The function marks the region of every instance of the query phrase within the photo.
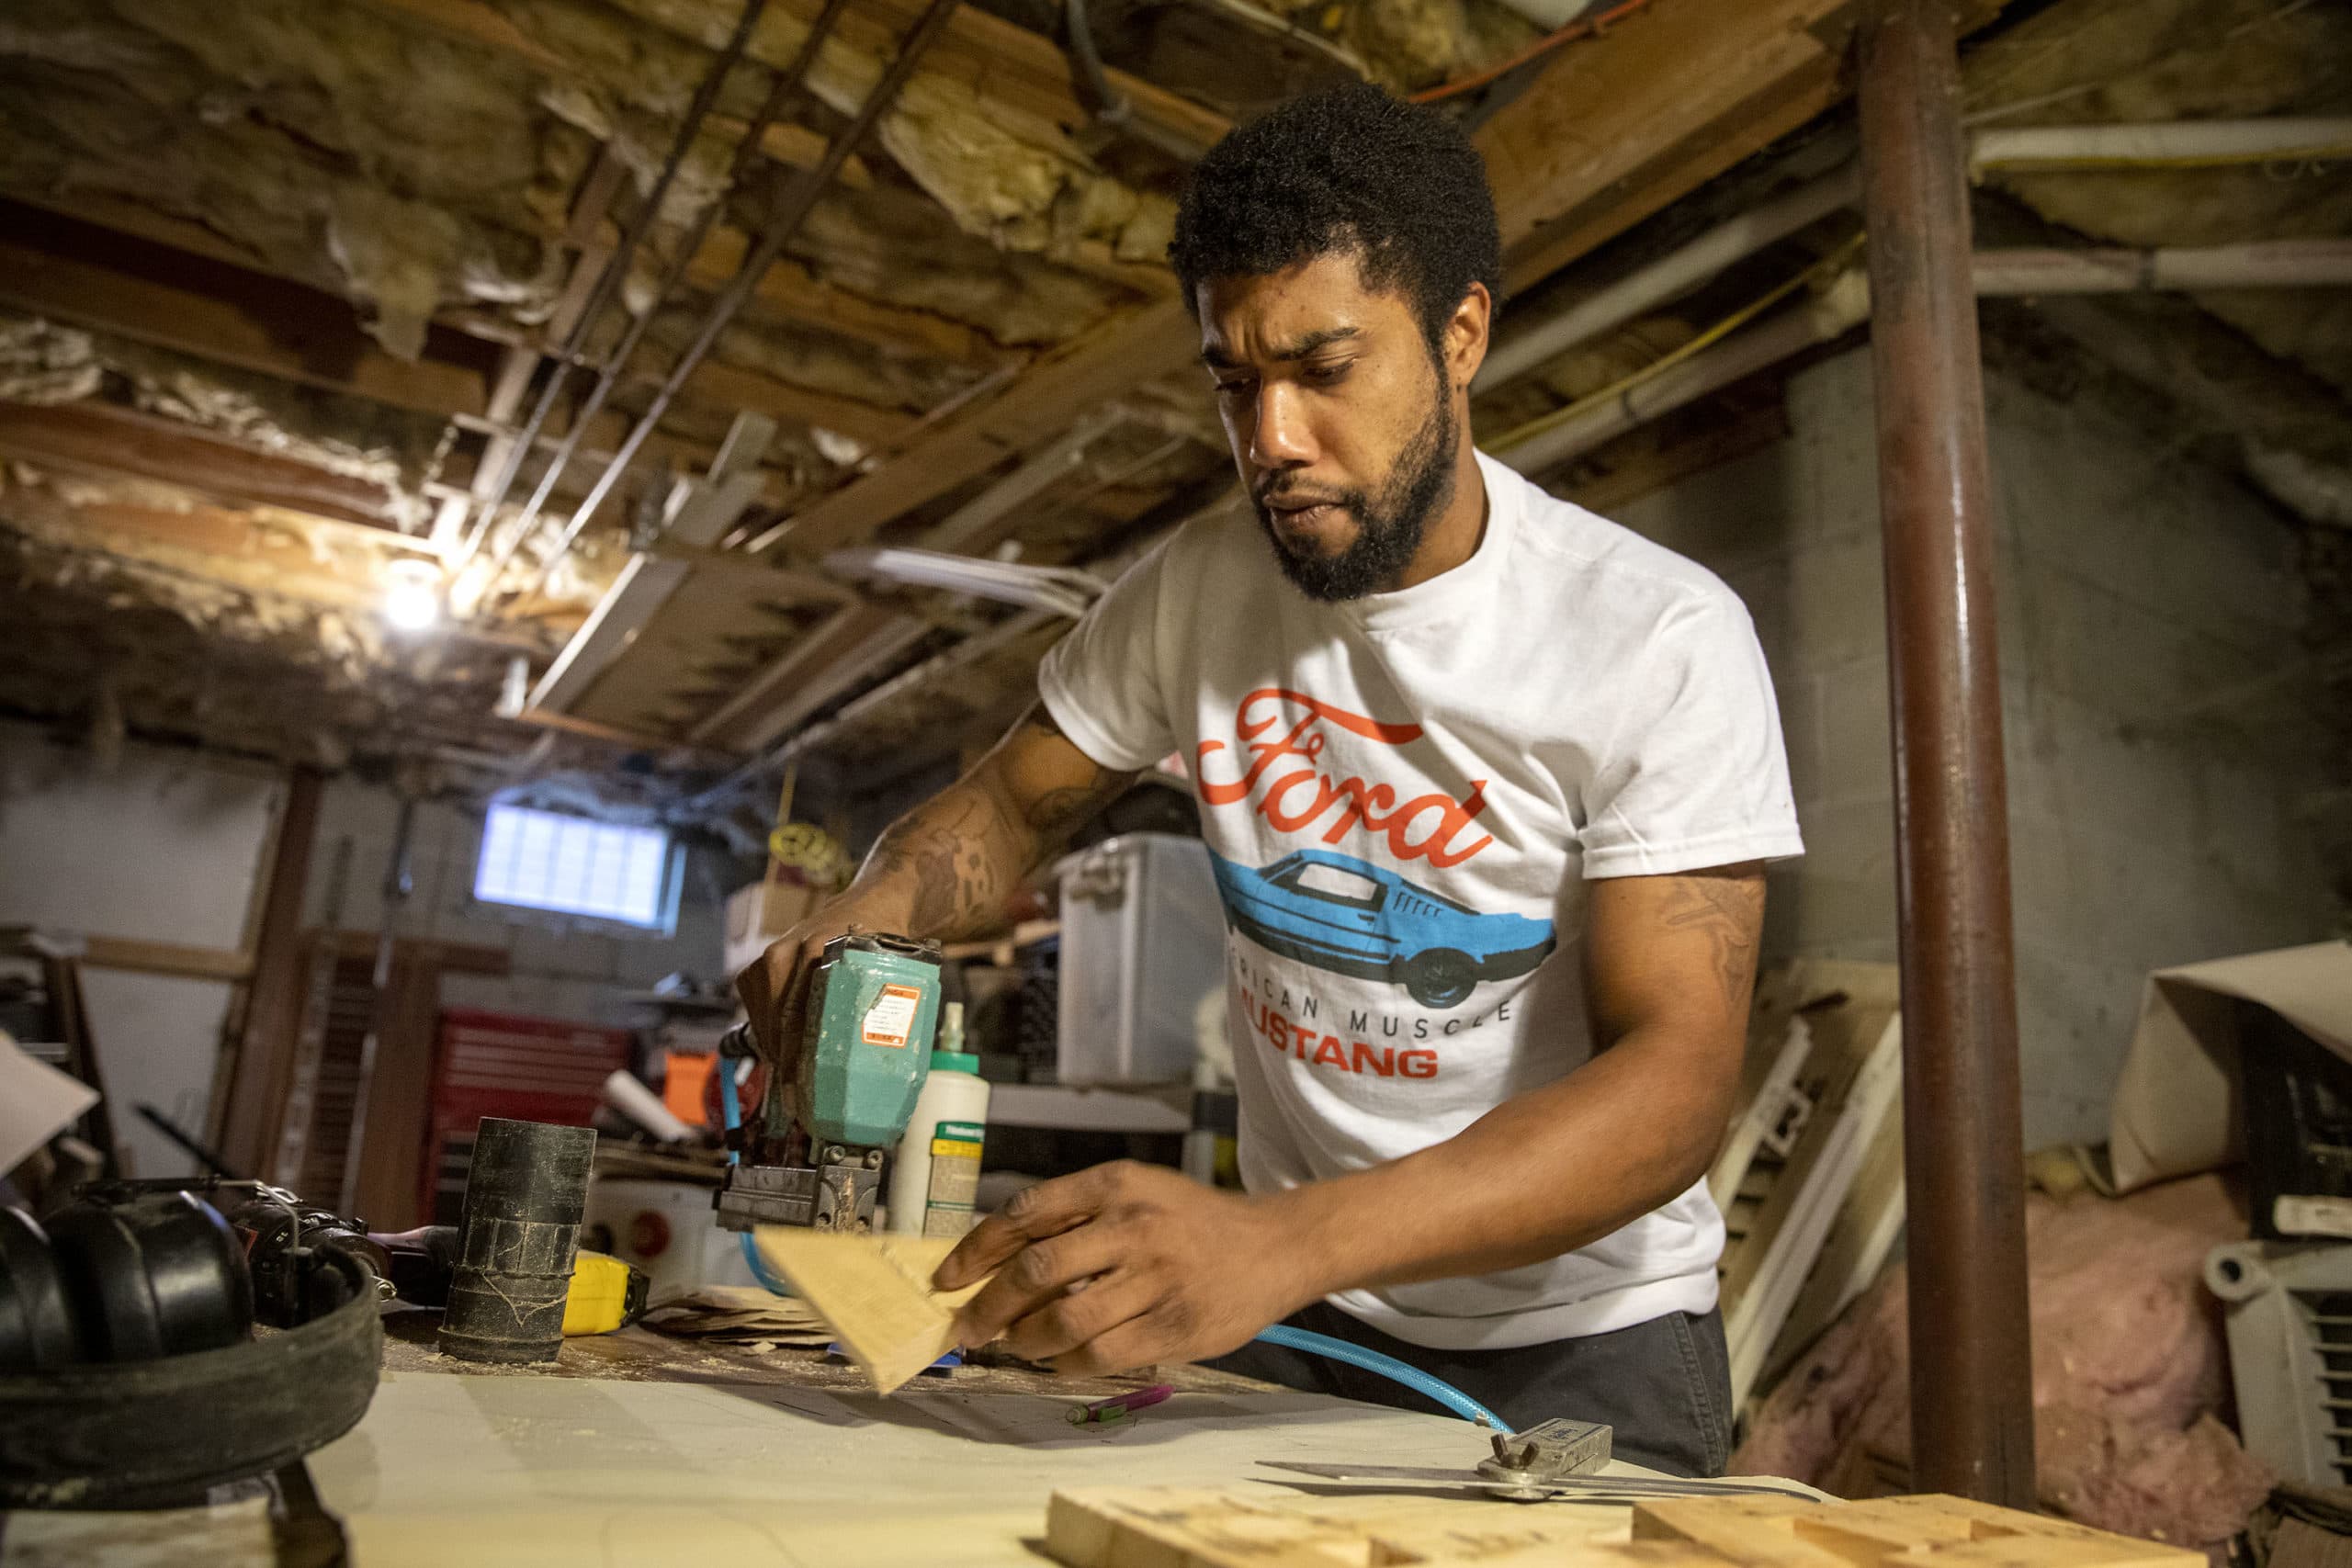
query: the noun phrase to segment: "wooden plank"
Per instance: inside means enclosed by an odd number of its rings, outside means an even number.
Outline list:
[[[1628,1561],[1659,1546],[1699,1547],[1719,1561],[1765,1568],[2192,1568],[2204,1554],[2096,1529],[2068,1521],[1948,1495],[1926,1495],[1822,1506],[1799,1497],[1741,1496],[1662,1499],[1635,1505],[1629,1545],[1616,1550]]]
[[[1751,1236],[1745,1250],[1758,1257],[1744,1290],[1725,1303],[1724,1319],[1729,1354],[1734,1409],[1743,1406],[1761,1376],[1765,1360],[1849,1194],[1868,1152],[1890,1119],[1898,1119],[1902,1076],[1900,1018],[1890,1015],[1834,1113],[1825,1105],[1793,1154],[1780,1190],[1791,1198],[1779,1222],[1760,1244]],[[1856,1038],[1867,1037],[1867,1024]]]
[[[1843,42],[1816,36],[1849,9],[1853,0],[1657,0],[1597,38],[1562,51],[1531,85],[1481,127],[1474,139],[1486,157],[1514,289],[1521,288],[1685,193],[1743,155],[1732,151],[1774,99],[1789,95],[1792,83],[1835,84]],[[1605,220],[1593,209],[1611,197]],[[1823,107],[1815,100],[1796,123]]]
[[[876,1392],[891,1393],[954,1347],[952,1329],[956,1310],[978,1292],[982,1281],[950,1293],[932,1289],[929,1277],[956,1244],[956,1238],[821,1232],[801,1226],[761,1225],[752,1233],[763,1262],[789,1280],[796,1293],[834,1327],[848,1352],[866,1371]]]
[[[430,358],[406,363],[384,352],[360,332],[346,304],[332,301],[344,316],[340,324],[288,298],[266,317],[219,298],[0,240],[0,303],[266,376],[363,397],[398,408],[437,415],[482,412],[487,393],[479,372]]]
[[[48,406],[0,403],[0,454],[69,471],[137,477],[169,483],[226,502],[273,506],[377,528],[397,527],[387,491],[377,484],[209,434],[187,423],[93,400]]]
[[[84,963],[86,966],[211,980],[235,981],[248,978],[255,965],[251,953],[175,943],[93,935],[85,938]]]
[[[1894,1497],[1860,1503],[1818,1502],[1804,1495],[1690,1496],[1635,1502],[1626,1540],[1620,1508],[1524,1507],[1420,1496],[1291,1498],[1270,1493],[1182,1486],[1128,1486],[1058,1490],[1049,1504],[1044,1551],[1066,1568],[1329,1568],[1339,1564],[1413,1564],[1421,1568],[2193,1568],[2202,1555],[2037,1515],[1944,1496]]]
[[[1898,983],[1894,965],[1825,960],[1802,960],[1766,975],[1758,983],[1750,1039],[1776,1047],[1792,1018],[1802,1013],[1815,1043],[1798,1079],[1814,1103],[1811,1116],[1784,1162],[1779,1162],[1760,1204],[1752,1215],[1742,1216],[1746,1234],[1726,1248],[1721,1264],[1723,1311],[1728,1323],[1795,1207],[1807,1177],[1819,1159],[1855,1081],[1896,1012]]]
[[[421,1174],[431,1107],[432,1073],[438,1039],[441,977],[447,971],[502,976],[510,971],[509,954],[504,949],[400,938],[394,943],[381,1014],[381,1023],[363,1141],[366,1156],[356,1191],[355,1212],[377,1230],[401,1230],[431,1220],[421,1205]],[[346,938],[346,952],[372,952],[373,938],[362,932]]]
[[[1765,1359],[1759,1386],[1768,1387],[1817,1339],[1881,1273],[1902,1230],[1906,1212],[1901,1115],[1884,1116],[1815,1258]]]
[[[1572,263],[1815,119],[1847,96],[1841,53],[1826,53],[1789,77],[1770,85],[1724,119],[1696,132],[1631,175],[1529,236],[1505,255],[1505,290],[1516,293]]]
[[[255,963],[243,1031],[228,1077],[228,1089],[219,1121],[218,1146],[225,1161],[242,1172],[260,1172],[274,1138],[277,1103],[282,1095],[302,999],[304,969],[300,925],[324,775],[311,768],[290,770],[255,944]]]

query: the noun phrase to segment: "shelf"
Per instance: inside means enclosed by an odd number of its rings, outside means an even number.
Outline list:
[[[1026,1084],[993,1084],[988,1119],[990,1125],[1072,1130],[1167,1134],[1189,1132],[1191,1089],[1182,1086],[1135,1090],[1091,1089],[1066,1086]]]

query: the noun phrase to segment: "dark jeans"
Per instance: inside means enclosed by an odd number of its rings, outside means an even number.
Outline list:
[[[1677,1476],[1720,1476],[1729,1457],[1731,1419],[1727,1352],[1719,1311],[1701,1316],[1677,1313],[1608,1333],[1513,1348],[1481,1350],[1432,1349],[1399,1340],[1321,1301],[1287,1319],[1290,1325],[1354,1343],[1405,1361],[1471,1394],[1518,1429],[1560,1416],[1610,1424],[1614,1457]],[[1377,1374],[1306,1353],[1255,1340],[1210,1366],[1297,1389],[1416,1411],[1451,1415],[1428,1397]]]

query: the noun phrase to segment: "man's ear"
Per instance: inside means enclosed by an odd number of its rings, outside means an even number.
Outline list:
[[[1493,299],[1484,284],[1474,281],[1446,322],[1443,338],[1444,355],[1450,378],[1457,387],[1466,388],[1478,373],[1488,348],[1493,311]]]

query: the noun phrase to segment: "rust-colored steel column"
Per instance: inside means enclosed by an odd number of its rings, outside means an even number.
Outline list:
[[[1953,0],[1869,0],[1859,36],[1860,107],[1892,694],[1900,890],[1914,1488],[2030,1508],[2034,1496],[2030,1357],[2026,1284],[2020,1110],[2005,780],[1993,576],[1995,550],[1959,99]]]

